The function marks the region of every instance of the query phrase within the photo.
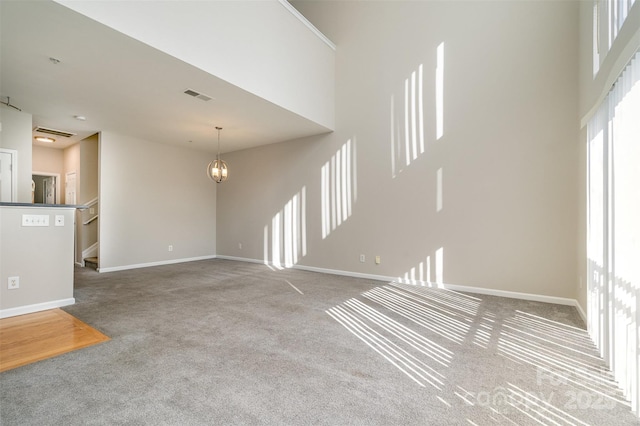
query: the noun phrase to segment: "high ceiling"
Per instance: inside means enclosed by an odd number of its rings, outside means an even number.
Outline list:
[[[110,131],[160,143],[172,144],[214,152],[217,148],[216,126],[221,126],[221,151],[228,152],[328,132],[326,128],[247,92],[201,70],[105,26],[52,1],[4,1],[0,1],[0,100],[5,104],[9,97],[11,104],[32,115],[34,125],[77,134],[69,138],[54,136],[56,142],[45,147],[63,148],[99,131]],[[208,96],[213,100],[204,101],[184,93],[188,88]],[[75,116],[86,117],[85,121],[77,120]]]

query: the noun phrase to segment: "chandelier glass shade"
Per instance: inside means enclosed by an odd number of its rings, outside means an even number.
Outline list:
[[[228,169],[227,165],[224,161],[220,159],[220,131],[223,128],[217,127],[218,135],[218,153],[216,159],[210,162],[207,168],[207,174],[209,178],[217,183],[224,182],[228,177]]]

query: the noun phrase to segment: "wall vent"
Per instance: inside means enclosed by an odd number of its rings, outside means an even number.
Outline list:
[[[34,128],[34,132],[44,133],[47,134],[54,135],[67,138],[73,136],[77,135],[74,133],[58,130],[37,126],[38,127]]]
[[[198,92],[191,89],[187,89],[183,92],[188,95],[199,99],[204,101],[208,101],[212,99],[213,98],[207,95],[203,94],[202,94]]]

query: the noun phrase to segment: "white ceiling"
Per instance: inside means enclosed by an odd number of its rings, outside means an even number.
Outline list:
[[[217,148],[216,126],[221,126],[221,152],[228,152],[328,132],[326,128],[247,92],[203,71],[96,22],[52,1],[0,1],[0,100],[6,103],[9,96],[12,104],[33,115],[33,125],[77,133],[73,138],[55,137],[55,144],[42,144],[48,147],[63,148],[99,131],[120,133],[159,143],[172,144],[214,152]],[[182,93],[188,88],[214,98],[206,102]],[[85,116],[87,121],[79,121],[73,116]],[[56,65],[50,58],[60,60]]]

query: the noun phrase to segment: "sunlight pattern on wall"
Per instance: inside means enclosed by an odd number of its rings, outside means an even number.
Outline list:
[[[264,226],[263,246],[264,263],[278,269],[288,268],[293,266],[303,257],[307,255],[306,228],[306,186],[303,186],[291,199],[286,202],[282,209],[275,214],[271,219],[271,223]]]
[[[442,211],[443,207],[443,169],[442,167],[437,170],[436,175],[436,212]]]
[[[443,287],[444,281],[444,248],[440,247],[435,251],[434,256],[427,256],[424,261],[419,262],[416,266],[410,268],[404,275],[397,278],[398,282],[402,283],[432,287]],[[434,271],[434,275],[432,275],[432,271]]]
[[[599,2],[595,0],[593,5],[592,40],[592,66],[593,76],[595,77],[599,71],[600,63],[600,41],[599,30],[600,26],[599,21]]]
[[[404,82],[404,100],[402,104],[399,108],[403,108],[403,113],[400,117],[396,117],[395,95],[391,94],[391,103],[390,107],[391,115],[390,119],[391,125],[391,133],[390,137],[391,145],[392,176],[395,177],[402,169],[403,165],[408,166],[425,152],[424,123],[423,90],[423,66],[421,63],[417,70],[413,71],[410,77],[406,78]],[[400,121],[403,115],[404,119],[403,122]]]
[[[444,41],[437,48],[437,55],[435,83],[436,103],[436,139],[439,140],[444,134]]]
[[[322,238],[324,239],[352,215],[353,205],[357,199],[356,138],[351,138],[321,167],[321,198]]]
[[[402,95],[390,94],[390,128],[391,170],[393,179],[407,167],[419,158],[426,151],[425,128],[424,93],[424,65],[420,64],[404,81]],[[436,48],[436,66],[434,71],[435,115],[435,140],[441,139],[444,134],[444,41]]]

